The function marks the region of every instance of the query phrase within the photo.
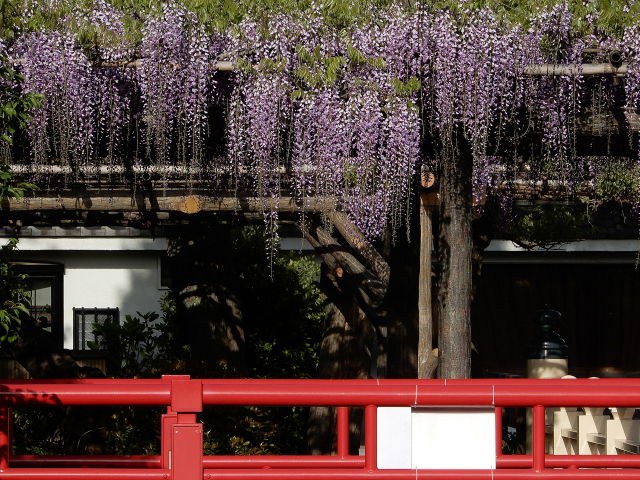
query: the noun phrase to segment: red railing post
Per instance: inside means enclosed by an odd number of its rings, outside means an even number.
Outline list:
[[[12,414],[10,406],[2,406],[0,409],[0,470],[6,470],[9,466],[12,447],[11,443]]]
[[[336,432],[337,438],[336,442],[337,444],[337,455],[342,458],[343,458],[349,455],[349,416],[348,407],[337,407],[337,423],[336,427],[337,433]]]
[[[176,414],[175,424],[168,416],[167,424],[171,429],[171,447],[168,460],[169,467],[172,472],[172,480],[203,480],[203,433],[202,424],[196,421],[196,414],[202,411],[202,380],[191,380],[171,379],[171,411],[168,415]]]
[[[171,442],[173,427],[177,422],[177,413],[173,411],[170,404],[167,408],[167,413],[162,415],[161,420],[161,454],[160,456],[161,468],[171,469]],[[175,380],[190,380],[190,375],[162,375],[161,382],[166,384],[170,384]]]
[[[371,471],[377,469],[377,405],[367,405],[365,408],[365,469]]]
[[[535,405],[533,408],[533,435],[532,439],[533,449],[532,453],[533,455],[533,469],[537,472],[541,472],[545,467],[545,407],[542,405]]]
[[[503,412],[502,407],[495,407],[496,430],[495,434],[496,444],[496,456],[498,459],[502,454],[502,416]]]

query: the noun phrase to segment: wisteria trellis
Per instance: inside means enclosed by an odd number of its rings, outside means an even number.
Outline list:
[[[526,66],[548,63],[581,65],[588,48],[599,62],[613,50],[621,51],[630,68],[624,84],[627,111],[635,112],[640,106],[640,24],[627,28],[621,38],[609,37],[594,27],[583,28],[579,36],[572,28],[572,16],[566,2],[533,14],[526,27],[509,25],[488,9],[439,11],[420,6],[409,12],[397,6],[381,10],[375,19],[340,27],[324,20],[320,7],[301,16],[280,14],[261,20],[248,17],[229,31],[216,33],[180,3],[168,3],[145,18],[140,40],[124,39],[125,15],[106,0],[98,0],[89,11],[79,9],[52,29],[22,32],[10,42],[0,42],[1,53],[25,76],[24,90],[45,94],[45,105],[35,113],[29,127],[23,163],[38,166],[38,175],[46,175],[47,167],[64,166],[77,177],[99,167],[156,167],[165,180],[172,175],[199,178],[238,193],[265,198],[265,218],[273,225],[277,217],[270,205],[284,195],[336,197],[337,203],[369,237],[379,237],[389,224],[395,232],[408,216],[417,169],[423,164],[437,169],[439,162],[457,161],[451,138],[455,131],[463,131],[472,152],[474,194],[478,197],[505,178],[557,180],[570,187],[581,180],[594,181],[590,158],[576,158],[576,119],[584,113],[588,89],[581,75],[535,77],[525,74]],[[78,22],[91,25],[100,39],[89,46],[75,33]],[[214,68],[221,55],[235,64],[235,72],[222,74]],[[56,1],[35,1],[24,15],[54,6]],[[211,128],[218,120],[213,115],[223,116],[225,129]],[[522,142],[531,142],[531,132],[537,132],[535,149]]]

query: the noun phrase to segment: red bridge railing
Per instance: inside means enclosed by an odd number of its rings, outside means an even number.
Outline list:
[[[399,480],[532,480],[543,479],[592,480],[609,478],[640,479],[640,455],[545,455],[545,407],[640,407],[640,379],[538,380],[278,380],[195,380],[185,376],[165,376],[159,380],[66,380],[0,381],[0,480],[18,479],[161,480],[265,480],[269,479],[334,480],[386,479]],[[157,456],[35,456],[13,455],[11,444],[11,407],[16,406],[38,407],[44,405],[128,405],[167,406],[167,412],[161,416],[161,450]],[[381,406],[482,406],[496,408],[496,470],[380,470],[377,463],[377,409]],[[337,454],[329,456],[202,456],[203,427],[195,417],[207,405],[302,406],[337,406]],[[533,450],[531,455],[502,455],[502,411],[503,407],[531,407],[533,411]],[[364,407],[365,456],[351,456],[348,450],[348,407]]]

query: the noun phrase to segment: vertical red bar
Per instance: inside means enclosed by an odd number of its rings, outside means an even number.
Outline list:
[[[0,408],[0,471],[9,468],[11,449],[11,407],[4,406]]]
[[[495,421],[496,425],[495,429],[496,451],[496,456],[498,457],[502,455],[502,407],[495,407]]]
[[[370,470],[377,470],[377,405],[367,405],[365,408],[365,469]]]
[[[203,476],[203,441],[202,424],[173,424],[172,435],[172,478],[175,480],[202,480]]]
[[[349,455],[349,426],[348,407],[337,407],[337,455],[343,458]]]
[[[542,471],[545,467],[545,407],[542,405],[535,405],[533,408],[533,435],[532,439],[533,449],[533,469],[536,471]]]

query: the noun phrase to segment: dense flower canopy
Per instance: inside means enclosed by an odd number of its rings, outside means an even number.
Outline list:
[[[625,1],[618,21],[602,20],[612,12],[599,10],[597,1],[546,4],[518,22],[487,2],[460,2],[443,9],[431,3],[370,5],[364,14],[355,1],[348,5],[354,18],[337,15],[318,1],[299,11],[288,9],[238,16],[235,22],[217,20],[185,3],[175,2],[134,10],[123,1],[95,0],[68,6],[64,0],[23,0],[10,35],[0,43],[0,55],[26,78],[21,89],[45,94],[44,106],[35,113],[24,139],[0,150],[4,161],[22,165],[40,182],[61,171],[71,180],[79,181],[95,172],[107,171],[117,179],[127,178],[127,172],[153,172],[163,184],[181,178],[185,189],[206,185],[210,194],[252,195],[265,199],[265,219],[274,223],[273,201],[291,195],[301,200],[309,196],[336,197],[337,203],[369,237],[378,237],[389,224],[395,230],[408,217],[416,174],[422,165],[433,170],[460,157],[452,136],[462,133],[472,154],[474,194],[479,198],[493,187],[518,181],[555,182],[570,190],[586,183],[595,184],[602,169],[597,157],[614,155],[610,147],[586,149],[583,138],[605,138],[598,143],[608,145],[622,130],[625,139],[620,162],[635,165],[636,137],[629,120],[640,109],[640,17],[634,4]],[[627,75],[582,76],[581,64],[607,62],[620,52]],[[534,75],[536,67],[551,64],[574,66],[562,75]],[[620,113],[628,117],[615,132],[602,126],[602,120]],[[233,65],[233,71],[221,71],[220,65]]]

